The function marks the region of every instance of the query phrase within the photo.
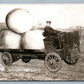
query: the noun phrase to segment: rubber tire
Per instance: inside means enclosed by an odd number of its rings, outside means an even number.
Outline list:
[[[11,66],[13,62],[12,55],[8,52],[4,52],[3,54],[2,52],[1,59],[2,65],[6,68],[10,67]],[[10,62],[8,65],[4,63],[6,62],[3,61],[3,55],[6,55],[4,56],[8,55],[8,56],[10,59],[9,58]]]
[[[67,58],[63,60],[67,63],[67,64],[72,65],[76,64],[79,58],[79,49],[77,48],[76,47],[78,55],[77,56],[73,62],[69,61],[74,59],[70,58],[72,59],[67,59]],[[67,57],[69,57],[68,55]]]
[[[27,63],[32,59],[26,56],[24,56],[23,55],[22,60],[24,63]]]
[[[60,70],[62,64],[61,61],[61,56],[60,58],[59,54],[52,52],[50,52],[50,54],[49,52],[45,58],[45,65],[47,69],[51,72],[56,72]],[[48,58],[50,55],[54,55],[57,59],[54,61],[57,62],[55,61],[59,62],[59,64],[58,68],[54,70],[52,69],[48,66],[48,61],[47,63]],[[58,60],[59,61],[57,61],[57,60]]]

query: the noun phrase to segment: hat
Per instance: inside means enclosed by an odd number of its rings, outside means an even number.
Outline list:
[[[46,21],[46,23],[51,23],[51,21]]]

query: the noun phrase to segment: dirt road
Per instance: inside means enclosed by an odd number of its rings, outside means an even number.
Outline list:
[[[74,65],[70,65],[66,64],[63,60],[62,62],[62,66],[60,70],[58,72],[54,73],[49,72],[45,67],[44,62],[43,60],[33,59],[28,63],[23,63],[22,60],[20,60],[12,64],[13,65],[9,67],[8,72],[1,71],[1,68],[0,71],[0,80],[53,80],[51,81],[58,80],[84,80],[84,58],[83,56],[84,54],[81,54],[81,56],[78,61],[79,62]]]

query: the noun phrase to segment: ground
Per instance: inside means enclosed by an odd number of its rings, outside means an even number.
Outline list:
[[[11,80],[9,81],[14,80],[48,80],[46,81],[50,80],[54,81],[59,80],[84,80],[84,56],[83,58],[84,53],[83,55],[82,53],[78,61],[75,65],[70,65],[66,64],[62,59],[62,66],[60,70],[58,72],[54,73],[49,72],[45,67],[44,62],[44,60],[32,59],[29,63],[25,63],[21,61],[23,60],[20,60],[12,64],[13,65],[9,67],[8,72],[2,71],[0,71],[0,80]]]

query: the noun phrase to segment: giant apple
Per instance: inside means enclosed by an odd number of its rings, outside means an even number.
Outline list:
[[[40,49],[38,50],[44,49],[44,44],[43,40],[44,38],[42,34],[43,32],[43,30],[37,29],[35,30],[33,30],[26,32],[22,39],[23,43],[25,49]]]
[[[31,29],[33,24],[33,17],[28,10],[24,9],[14,9],[8,13],[6,17],[6,24],[10,30],[11,30],[17,33],[21,34]]]
[[[4,30],[0,32],[0,47],[2,47],[6,49],[20,49],[20,45],[21,37],[20,35],[13,32],[9,30]]]

